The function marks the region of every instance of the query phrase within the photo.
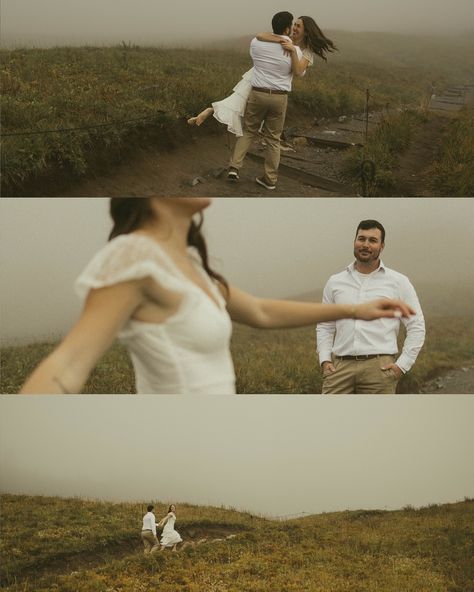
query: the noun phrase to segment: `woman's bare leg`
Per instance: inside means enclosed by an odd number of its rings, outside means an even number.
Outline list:
[[[212,107],[208,107],[196,116],[191,118],[186,121],[190,125],[195,125],[200,126],[208,117],[214,113],[214,109]]]

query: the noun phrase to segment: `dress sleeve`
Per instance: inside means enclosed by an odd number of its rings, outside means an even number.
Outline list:
[[[314,61],[314,55],[312,51],[310,49],[306,48],[302,51],[302,57],[306,59],[308,62],[308,67],[312,66]]]
[[[150,277],[166,289],[182,292],[182,286],[175,270],[166,255],[162,251],[159,245],[146,237],[134,235],[120,235],[111,241],[95,255],[77,279],[75,283],[75,289],[80,299],[84,302],[91,290],[110,286],[127,281],[136,280]]]

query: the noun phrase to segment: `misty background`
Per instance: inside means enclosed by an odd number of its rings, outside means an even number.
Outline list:
[[[377,31],[402,33],[445,34],[473,33],[474,3],[470,0],[416,0],[359,0],[356,4],[350,0],[322,0],[316,4],[308,0],[301,0],[296,3],[242,0],[230,9],[217,0],[203,0],[196,6],[185,0],[163,2],[151,0],[88,0],[1,0],[1,33],[3,46],[41,46],[94,44],[101,45],[116,44],[122,41],[143,44],[185,46],[198,42],[205,43],[246,35],[251,36],[260,31],[269,29],[272,15],[279,11],[288,10],[296,17],[303,15],[312,16],[324,30]]]
[[[204,232],[207,238],[212,265],[231,283],[255,295],[279,298],[307,295],[311,299],[318,298],[329,276],[342,270],[353,260],[353,240],[358,221],[374,217],[384,224],[387,234],[383,260],[385,264],[408,276],[418,291],[425,312],[444,314],[472,314],[474,253],[472,231],[474,215],[474,199],[350,198],[216,198],[205,213]],[[53,339],[64,335],[80,314],[80,305],[73,288],[74,281],[97,250],[104,245],[111,227],[107,198],[1,198],[0,203],[0,266],[2,278],[0,289],[0,324],[3,345]]]
[[[416,506],[457,501],[474,496],[474,474],[472,470],[474,397],[467,396],[396,397],[296,397],[278,396],[256,397],[92,397],[4,396],[0,398],[0,468],[3,492],[37,495],[74,496],[115,501],[156,501],[233,507],[269,516],[282,516],[354,509],[397,509],[409,504]]]

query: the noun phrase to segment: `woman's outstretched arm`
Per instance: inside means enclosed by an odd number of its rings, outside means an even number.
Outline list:
[[[20,392],[24,394],[66,394],[79,393],[87,380],[90,373],[101,357],[110,346],[124,324],[144,300],[144,281],[130,281],[91,291],[88,297],[82,315],[61,343],[34,371],[24,384]]]
[[[415,314],[414,310],[405,303],[399,300],[392,300],[383,298],[361,304],[327,304],[303,302],[257,298],[234,287],[230,287],[227,307],[233,321],[261,329],[293,328],[311,325],[324,321],[331,321],[346,318],[352,318],[364,320],[372,320],[384,317],[406,317]]]

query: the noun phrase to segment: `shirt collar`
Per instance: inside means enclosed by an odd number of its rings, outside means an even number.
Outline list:
[[[386,269],[384,264],[382,260],[380,260],[379,265],[379,267],[371,273],[374,273],[380,271],[384,271],[384,273]],[[355,267],[355,261],[352,262],[352,263],[348,265],[346,269],[350,272],[353,273],[357,271]]]

